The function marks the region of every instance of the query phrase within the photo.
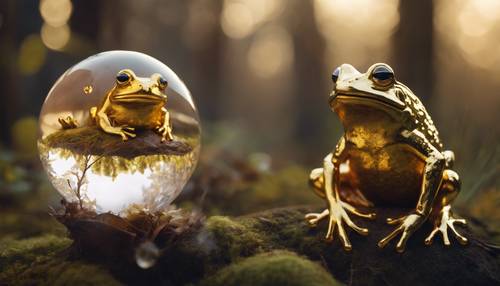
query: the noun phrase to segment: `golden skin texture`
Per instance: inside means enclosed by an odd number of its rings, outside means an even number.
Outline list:
[[[125,69],[118,72],[115,85],[111,89],[106,95],[101,105],[90,109],[90,113],[93,123],[100,127],[103,131],[107,133],[121,136],[124,141],[137,136],[134,132],[137,129],[151,129],[156,130],[161,137],[161,141],[169,141],[173,140],[172,130],[169,113],[165,107],[167,97],[164,92],[167,87],[167,82],[162,78],[160,74],[154,74],[149,78],[143,78],[136,76],[132,70]],[[78,123],[70,115],[66,118],[59,118],[58,121],[63,129],[78,128]]]
[[[357,226],[350,218],[348,213],[367,218],[375,218],[375,213],[365,214],[358,211],[355,206],[389,206],[404,207],[411,206],[415,209],[407,215],[396,219],[388,218],[386,222],[396,226],[394,231],[380,241],[378,247],[383,247],[394,238],[401,235],[396,247],[397,251],[403,252],[408,239],[428,218],[434,221],[435,228],[425,240],[425,244],[430,244],[435,235],[440,232],[446,245],[450,244],[448,233],[449,228],[462,244],[468,240],[456,231],[454,223],[466,224],[464,219],[455,219],[452,214],[450,204],[459,192],[460,184],[458,174],[451,169],[454,159],[453,152],[444,150],[434,123],[419,99],[405,86],[395,80],[392,68],[386,64],[378,63],[370,67],[366,73],[360,73],[352,65],[344,64],[336,69],[332,76],[334,87],[329,99],[330,106],[338,116],[344,127],[344,133],[337,144],[335,150],[324,158],[323,167],[311,171],[310,182],[316,193],[327,201],[329,207],[322,212],[306,214],[306,219],[312,227],[322,219],[328,219],[327,240],[332,240],[336,230],[345,250],[353,249],[345,230],[345,225],[364,235],[368,234],[368,229]]]

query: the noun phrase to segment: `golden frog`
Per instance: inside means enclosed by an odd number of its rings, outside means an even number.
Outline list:
[[[338,116],[344,127],[344,133],[337,144],[335,150],[324,158],[323,168],[314,169],[310,175],[310,182],[316,193],[327,201],[329,207],[322,212],[307,214],[306,218],[310,225],[315,226],[322,218],[328,218],[329,223],[326,238],[331,241],[336,228],[345,249],[349,251],[352,247],[345,230],[344,224],[363,235],[368,234],[368,229],[357,226],[350,218],[348,213],[367,218],[375,218],[375,213],[367,214],[357,211],[356,206],[381,206],[414,207],[413,211],[403,217],[394,219],[388,218],[386,222],[396,226],[394,231],[378,243],[379,247],[383,247],[392,239],[402,234],[396,246],[397,251],[402,252],[409,237],[428,219],[433,220],[435,227],[424,242],[429,245],[436,233],[440,232],[443,236],[444,244],[449,245],[448,229],[465,245],[467,239],[458,233],[454,223],[466,224],[465,220],[453,218],[450,204],[460,191],[460,182],[458,174],[451,169],[454,161],[453,151],[444,150],[433,121],[420,101],[406,86],[395,80],[393,69],[386,64],[378,63],[370,67],[366,73],[360,73],[351,65],[343,64],[332,73],[334,87],[329,99],[330,106]]]
[[[106,95],[100,106],[91,108],[90,112],[93,123],[100,127],[104,132],[121,136],[124,141],[136,136],[135,129],[149,129],[156,130],[162,138],[162,141],[168,140],[169,141],[173,140],[172,130],[169,113],[165,107],[167,98],[164,92],[168,84],[166,80],[159,74],[154,74],[149,78],[143,78],[136,76],[132,70],[125,69],[118,72],[115,85],[111,89]],[[64,129],[77,127],[77,122],[71,117],[64,118],[59,118],[59,122]]]

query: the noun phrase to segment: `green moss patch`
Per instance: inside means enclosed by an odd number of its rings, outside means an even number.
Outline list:
[[[256,285],[289,285],[294,286],[305,285],[309,286],[330,285],[342,285],[336,281],[332,277],[323,267],[305,258],[299,256],[292,252],[284,251],[277,251],[258,255],[248,258],[224,268],[200,284],[206,286],[213,286],[224,285],[229,286],[234,285],[243,286],[247,285],[251,286]]]
[[[0,278],[15,277],[30,267],[34,264],[48,261],[58,253],[69,246],[72,241],[66,238],[60,238],[53,235],[47,235],[28,239],[18,240],[3,239],[0,243]]]
[[[0,242],[0,285],[5,281],[9,285],[120,285],[105,269],[96,265],[88,264],[81,261],[74,261],[70,259],[65,255],[65,251],[71,243],[71,240],[67,238],[62,238],[52,235],[43,236],[21,240],[4,240]]]
[[[213,236],[214,241],[216,241],[215,253],[212,254],[219,258],[218,259],[227,264],[241,256],[249,256],[262,250],[265,244],[265,238],[262,234],[255,232],[252,228],[252,223],[248,221],[237,221],[227,217],[217,216],[213,216],[208,219],[206,228]]]

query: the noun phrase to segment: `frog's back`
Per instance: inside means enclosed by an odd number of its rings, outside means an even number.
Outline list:
[[[415,120],[414,124],[417,126],[414,128],[421,132],[434,147],[441,151],[443,150],[443,146],[439,137],[439,134],[437,130],[431,117],[422,103],[418,97],[412,93],[410,89],[403,84],[398,81],[395,85],[396,91],[404,96],[399,97],[404,99],[404,104],[408,107],[411,114],[411,118]]]

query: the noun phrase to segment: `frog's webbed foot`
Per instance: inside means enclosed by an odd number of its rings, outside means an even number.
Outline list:
[[[442,232],[441,233],[443,237],[443,241],[446,246],[450,245],[450,241],[448,235],[448,228],[452,230],[453,233],[456,237],[459,242],[463,245],[467,244],[468,240],[458,232],[455,228],[454,223],[458,223],[463,225],[467,225],[465,219],[456,219],[452,216],[451,207],[450,205],[446,205],[441,210],[438,217],[435,222],[434,228],[430,234],[425,240],[425,244],[428,245],[432,244],[433,239],[438,232]]]
[[[59,125],[60,124],[62,128],[63,129],[71,129],[76,128],[78,127],[78,123],[76,119],[75,120],[72,116],[68,116],[65,118],[62,117],[58,118]]]
[[[359,227],[352,221],[347,212],[347,211],[355,215],[365,218],[372,219],[376,217],[374,213],[365,214],[358,211],[350,204],[340,201],[330,202],[330,209],[326,209],[321,213],[311,213],[306,215],[306,219],[311,226],[316,226],[319,221],[327,217],[329,218],[329,224],[327,233],[325,239],[332,242],[335,229],[337,229],[341,241],[345,250],[351,250],[352,246],[346,233],[344,223],[361,235],[368,235],[368,229]]]
[[[172,130],[171,126],[167,125],[164,125],[157,128],[157,132],[161,135],[162,139],[161,140],[162,142],[167,141],[171,141],[174,139],[172,134]]]
[[[117,127],[111,126],[110,126],[102,128],[104,132],[111,134],[121,135],[123,141],[127,141],[129,138],[133,138],[136,137],[136,134],[132,132],[136,129],[125,125]]]
[[[387,223],[391,225],[399,225],[396,229],[384,238],[378,242],[378,246],[381,248],[385,247],[390,241],[401,233],[401,237],[396,246],[396,250],[401,253],[405,250],[406,243],[411,235],[414,233],[427,218],[422,215],[413,213],[396,219],[388,218]]]

